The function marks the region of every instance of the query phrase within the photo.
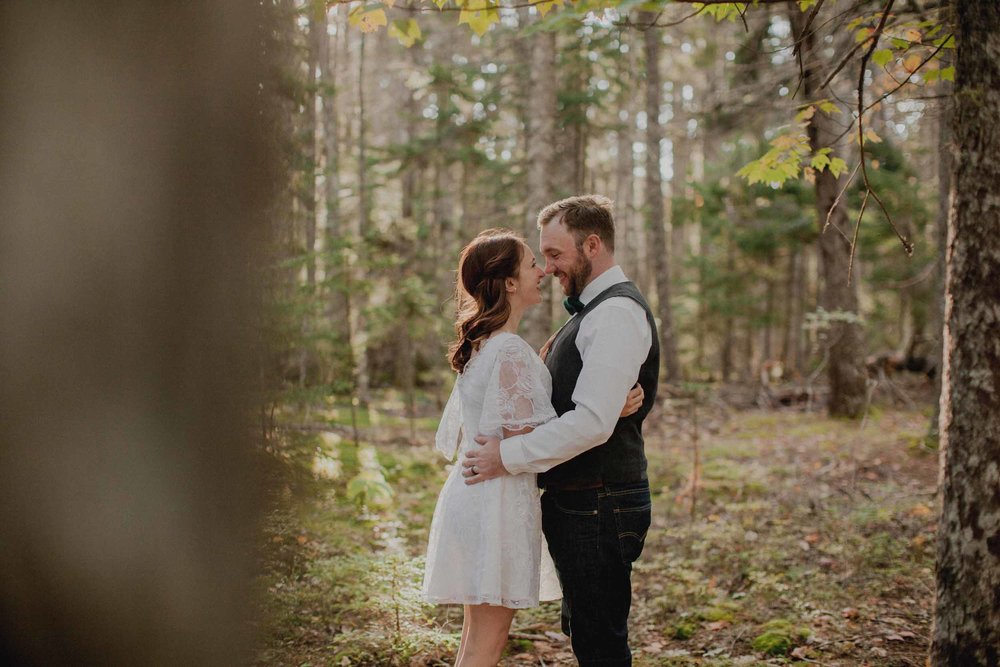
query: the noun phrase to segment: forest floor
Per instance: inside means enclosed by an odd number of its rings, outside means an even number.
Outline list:
[[[760,410],[734,411],[716,404],[692,420],[689,410],[656,409],[647,422],[646,439],[654,504],[653,525],[633,575],[634,601],[630,624],[635,666],[736,665],[924,666],[932,615],[937,452],[923,444],[931,409],[872,407],[862,423],[832,420],[817,412]],[[390,409],[363,422],[360,448],[347,436],[343,408],[313,411],[308,419],[329,424],[331,432],[291,436],[280,455],[289,459],[321,453],[315,473],[286,476],[267,522],[262,558],[259,666],[452,665],[462,621],[460,608],[426,606],[419,597],[424,549],[437,493],[446,476],[446,464],[432,449],[434,419],[419,420],[414,431]],[[518,612],[502,665],[575,665],[568,640],[559,633],[558,602]],[[700,468],[694,472],[695,431]]]

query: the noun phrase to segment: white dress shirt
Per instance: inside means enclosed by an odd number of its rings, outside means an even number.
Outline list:
[[[611,297],[598,304],[581,323],[575,342],[582,359],[582,369],[572,396],[575,408],[540,426],[530,433],[505,439],[500,443],[500,456],[504,467],[509,473],[543,472],[607,441],[614,429],[629,392],[637,380],[642,363],[646,360],[652,343],[650,330],[644,309],[629,297]],[[616,264],[592,280],[585,288],[579,298],[585,304],[613,285],[628,281],[622,269]]]

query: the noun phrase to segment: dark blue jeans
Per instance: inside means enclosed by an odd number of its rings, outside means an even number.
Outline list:
[[[631,565],[641,553],[651,519],[651,501],[648,480],[626,484],[610,485],[595,489],[570,491],[546,490],[541,499],[543,528],[563,591],[562,614],[562,631],[571,637],[574,652],[581,666],[631,666],[627,623],[631,601]]]

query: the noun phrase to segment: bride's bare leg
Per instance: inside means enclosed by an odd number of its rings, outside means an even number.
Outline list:
[[[469,611],[470,605],[463,605],[463,623],[460,644],[456,659],[456,665],[461,664],[467,644],[470,624],[470,613]]]
[[[468,625],[468,631],[463,640],[463,646],[456,667],[494,667],[498,662],[507,640],[514,613],[513,609],[503,607],[486,605],[467,605],[465,618]]]

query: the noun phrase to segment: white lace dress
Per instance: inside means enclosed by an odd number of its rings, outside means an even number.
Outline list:
[[[486,604],[515,608],[535,607],[540,600],[552,600],[561,597],[555,570],[542,536],[539,494],[534,474],[507,475],[475,485],[465,485],[460,457],[469,448],[480,446],[472,440],[479,434],[502,436],[502,428],[514,429],[541,424],[556,416],[551,404],[551,377],[541,360],[525,341],[512,333],[500,333],[485,341],[456,380],[436,436],[436,447],[450,460],[460,453],[440,494],[431,525],[423,587],[424,598],[433,603]]]

